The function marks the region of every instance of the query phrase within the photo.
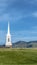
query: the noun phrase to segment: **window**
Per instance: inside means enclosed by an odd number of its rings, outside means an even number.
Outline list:
[[[9,37],[8,39],[8,43],[10,41]]]

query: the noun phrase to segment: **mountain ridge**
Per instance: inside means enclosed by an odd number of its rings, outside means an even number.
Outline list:
[[[18,42],[12,43],[12,48],[37,48],[37,41],[28,41],[30,42],[22,41],[16,41]],[[0,48],[3,47],[5,47],[5,44],[1,45],[0,44]]]

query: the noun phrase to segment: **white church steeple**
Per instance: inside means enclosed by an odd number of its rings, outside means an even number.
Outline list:
[[[8,34],[10,34],[9,22],[8,23]]]
[[[8,30],[6,38],[6,45],[4,46],[8,47],[12,47],[11,38],[10,30],[9,21],[8,23]]]

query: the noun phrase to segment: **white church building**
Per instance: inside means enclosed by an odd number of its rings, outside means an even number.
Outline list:
[[[11,39],[10,28],[9,21],[8,24],[8,31],[6,37],[6,42],[5,47],[12,47]]]

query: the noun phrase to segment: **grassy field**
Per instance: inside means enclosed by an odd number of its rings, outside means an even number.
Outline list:
[[[4,48],[0,48],[0,65],[37,65],[37,49],[12,49],[8,48],[10,49]]]

